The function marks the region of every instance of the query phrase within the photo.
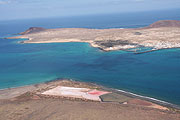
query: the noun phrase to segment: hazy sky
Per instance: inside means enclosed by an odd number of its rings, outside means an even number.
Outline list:
[[[66,16],[90,14],[113,13],[131,12],[142,11],[160,10],[167,9],[180,8],[180,0],[0,0],[0,20],[10,19],[14,19],[35,18],[43,17],[62,16]]]

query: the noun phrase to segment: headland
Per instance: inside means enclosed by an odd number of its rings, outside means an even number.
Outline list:
[[[71,118],[75,119],[82,120],[86,118],[90,119],[109,120],[109,119],[114,120],[120,119],[125,120],[132,120],[136,119],[143,120],[148,120],[150,119],[157,120],[161,119],[166,120],[172,119],[175,120],[179,120],[180,116],[179,110],[168,106],[164,106],[147,100],[144,100],[139,97],[130,94],[126,94],[122,92],[115,91],[92,83],[88,83],[75,81],[64,79],[58,80],[39,84],[26,86],[22,87],[0,90],[1,95],[0,98],[0,119],[6,118],[8,120],[12,119],[16,120],[16,119],[20,120],[29,119],[46,119],[50,120],[51,119],[55,120],[60,119],[71,119]],[[95,99],[99,97],[101,99]]]

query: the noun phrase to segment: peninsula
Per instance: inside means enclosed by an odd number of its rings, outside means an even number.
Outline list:
[[[7,89],[0,90],[0,119],[13,120],[70,120],[68,119],[83,120],[87,119],[96,120],[179,120],[180,116],[180,110],[174,108],[158,104],[150,101],[144,100],[138,97],[109,89],[92,83],[88,83],[62,79],[39,84]]]
[[[65,42],[86,42],[90,43],[93,47],[95,47],[99,48],[104,51],[119,50],[123,50],[134,49],[135,52],[137,48],[146,47],[148,47],[152,49],[150,50],[155,50],[171,48],[179,48],[180,46],[180,21],[174,20],[161,20],[143,28],[121,29],[97,29],[75,28],[64,28],[50,29],[46,29],[38,27],[32,27],[25,31],[25,32],[20,33],[19,32],[20,36],[10,37],[7,39],[15,39],[24,38],[29,39],[22,42],[23,43],[46,43]]]

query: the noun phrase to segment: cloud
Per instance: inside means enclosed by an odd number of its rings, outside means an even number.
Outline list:
[[[133,0],[136,2],[144,2],[146,0]]]
[[[47,1],[35,0],[0,0],[0,5],[8,4],[12,3],[11,4],[15,3],[14,4],[27,3],[34,3],[45,2]]]
[[[0,0],[0,5],[8,4],[11,3],[11,0]]]

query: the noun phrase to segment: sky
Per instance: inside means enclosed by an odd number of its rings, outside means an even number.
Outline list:
[[[130,12],[147,11],[160,10],[173,9],[180,8],[180,0],[0,0],[0,20],[24,19],[31,18],[55,17],[58,16],[58,17],[63,16],[76,16],[80,15],[99,14],[120,13]]]

